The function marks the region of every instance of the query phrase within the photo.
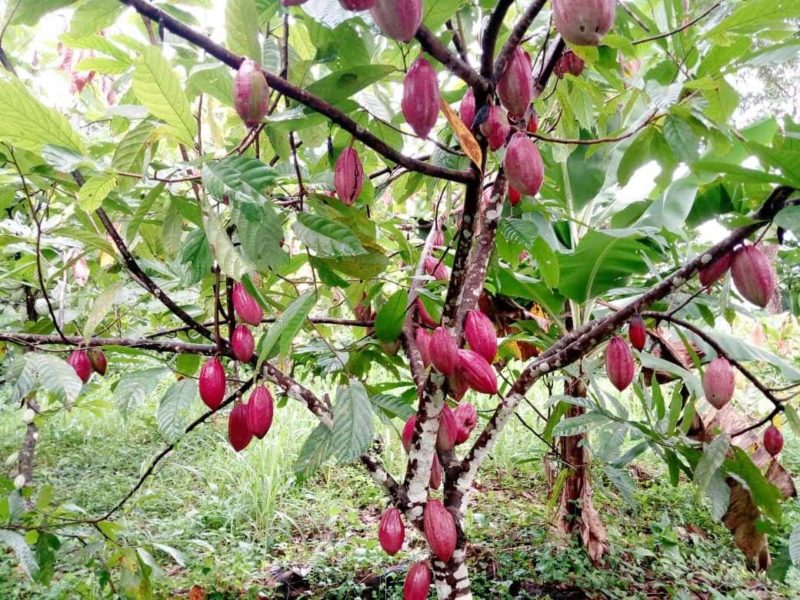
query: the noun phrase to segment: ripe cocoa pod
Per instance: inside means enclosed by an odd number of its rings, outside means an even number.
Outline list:
[[[410,67],[404,79],[401,109],[406,121],[420,138],[426,139],[436,123],[439,111],[440,97],[436,73],[428,61],[420,57]]]
[[[526,196],[534,196],[539,190],[543,182],[544,168],[543,160],[535,144],[523,133],[517,132],[512,137],[506,149],[503,165],[509,184]]]
[[[426,562],[420,561],[411,566],[405,580],[403,590],[403,600],[427,600],[431,583],[431,575],[430,570]]]
[[[274,404],[272,396],[268,389],[264,386],[257,386],[251,394],[247,404],[246,419],[247,428],[252,434],[259,439],[263,439],[266,435],[271,427],[273,421],[274,411]]]
[[[412,439],[416,423],[416,415],[411,415],[408,419],[404,425],[402,432],[401,437],[402,444],[406,452],[409,452]]]
[[[521,200],[521,195],[519,191],[512,187],[508,185],[508,194],[509,200],[512,206],[516,206]]]
[[[375,6],[376,0],[339,0],[341,6],[345,9],[351,11],[360,11],[372,9]]]
[[[241,320],[254,325],[259,325],[263,317],[263,310],[256,300],[247,291],[242,283],[236,283],[232,292],[232,299],[235,312]]]
[[[517,121],[523,118],[529,107],[533,97],[533,80],[531,60],[529,55],[518,45],[510,58],[497,84],[496,91],[501,102],[508,111],[510,116]]]
[[[335,164],[334,177],[334,184],[337,195],[344,204],[352,205],[361,193],[364,179],[364,170],[358,154],[354,148],[348,147],[341,152]]]
[[[99,348],[90,348],[87,353],[93,370],[103,377],[107,371],[107,360],[103,351]]]
[[[585,64],[583,60],[572,51],[566,51],[558,60],[554,68],[554,74],[561,80],[566,74],[570,74],[576,77],[580,76],[584,70]]]
[[[452,515],[438,499],[429,499],[425,506],[423,516],[423,527],[424,533],[433,554],[444,562],[449,561],[456,547],[456,531],[455,522]]]
[[[456,374],[452,375],[447,378],[449,392],[456,402],[460,402],[461,400],[469,389],[469,385],[458,375],[458,369]]]
[[[431,360],[434,367],[441,373],[447,376],[451,375],[455,372],[458,361],[458,347],[447,330],[442,327],[437,327],[433,333],[430,346]]]
[[[454,411],[454,415],[457,425],[456,446],[465,442],[477,425],[477,410],[473,404],[466,402],[459,405]]]
[[[247,425],[247,410],[244,404],[237,403],[232,410],[229,416],[228,423],[228,438],[231,445],[237,453],[239,452],[249,444],[253,437]]]
[[[554,22],[557,30],[568,43],[575,45],[585,45],[598,46],[604,34],[609,31],[613,24],[615,15],[616,0],[553,0],[552,5]]]
[[[205,362],[201,368],[199,376],[199,393],[204,403],[212,410],[217,409],[222,402],[224,398],[226,390],[226,376],[222,365],[218,358],[211,358]]]
[[[236,359],[241,362],[249,362],[252,358],[254,354],[254,340],[252,334],[247,326],[243,324],[240,324],[235,327],[231,337],[231,349]]]
[[[458,376],[472,389],[480,393],[490,394],[496,394],[498,390],[497,377],[495,370],[489,362],[481,355],[471,350],[460,349],[458,352]]]
[[[445,404],[439,416],[439,426],[437,436],[437,441],[436,446],[437,450],[444,451],[452,450],[456,442],[458,428],[453,411]]]
[[[431,364],[431,353],[430,349],[431,339],[431,335],[428,331],[421,327],[418,327],[415,332],[415,340],[424,366],[427,367]]]
[[[475,119],[476,111],[475,97],[472,88],[468,88],[466,93],[460,104],[459,111],[460,118],[467,128],[471,129]]]
[[[91,377],[92,371],[92,365],[87,353],[83,350],[75,350],[69,354],[66,362],[71,365],[78,376],[84,384],[88,382]]]
[[[438,489],[442,487],[443,474],[441,464],[438,458],[438,455],[434,454],[431,468],[431,472],[429,480],[429,487],[432,489]]]
[[[773,457],[777,456],[782,450],[784,442],[782,434],[778,428],[771,424],[765,431],[763,437],[763,444],[766,451]]]
[[[634,376],[634,364],[632,355],[626,343],[619,336],[615,336],[610,341],[606,349],[605,358],[605,366],[607,375],[612,384],[621,392],[628,387],[632,381]]]
[[[371,10],[373,19],[383,33],[392,38],[402,42],[408,42],[414,37],[422,22],[422,0],[377,0]]]
[[[253,128],[260,124],[268,109],[269,93],[269,86],[260,66],[254,60],[244,59],[236,73],[233,84],[233,103],[236,111],[247,127]]]
[[[465,338],[471,349],[483,357],[491,364],[496,356],[498,344],[497,337],[494,325],[490,319],[482,312],[475,310],[469,310],[466,315],[464,331]]]
[[[384,551],[391,556],[395,555],[402,547],[404,542],[405,532],[401,514],[399,510],[395,508],[388,508],[383,514],[380,520],[378,534],[379,543]]]
[[[438,327],[438,324],[432,317],[425,307],[423,303],[418,297],[415,302],[416,306],[416,311],[418,319],[420,323],[427,327],[434,328]]]
[[[448,281],[450,277],[450,273],[448,267],[441,261],[429,255],[425,257],[424,266],[425,273],[440,281]]]
[[[702,286],[709,287],[725,275],[725,274],[730,268],[733,258],[733,253],[729,252],[722,255],[702,269],[699,273],[699,279]]]
[[[645,323],[641,316],[637,312],[629,323],[629,339],[632,346],[640,351],[644,348],[646,341],[647,335]]]
[[[479,129],[483,135],[487,138],[490,150],[495,151],[502,147],[505,143],[510,131],[510,126],[505,109],[499,106],[488,106],[487,118],[480,124]]]
[[[768,304],[775,290],[776,278],[774,270],[767,256],[756,246],[742,246],[733,257],[731,270],[734,283],[738,292],[748,301],[762,308]]]
[[[723,357],[718,357],[709,363],[705,370],[702,381],[703,388],[707,401],[718,410],[723,408],[733,397],[735,385],[735,380],[733,368],[727,359]]]

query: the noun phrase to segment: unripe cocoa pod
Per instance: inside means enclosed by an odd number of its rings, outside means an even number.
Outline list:
[[[199,393],[203,401],[209,408],[213,410],[217,409],[222,402],[224,398],[226,390],[226,376],[222,365],[218,358],[211,358],[205,362],[201,368],[198,381],[199,387]]]
[[[448,281],[450,277],[450,273],[448,267],[441,261],[429,255],[425,257],[424,266],[425,273],[440,281]]]
[[[466,93],[460,104],[459,110],[460,118],[467,128],[471,129],[475,119],[476,111],[475,97],[472,88],[468,88]]]
[[[499,106],[488,106],[487,118],[480,124],[479,129],[483,135],[487,138],[490,150],[495,151],[502,147],[505,143],[510,131],[510,126],[505,109]]]
[[[402,444],[406,452],[409,452],[413,436],[416,423],[416,415],[411,415],[408,419],[404,425],[402,432],[401,437]]]
[[[237,403],[232,410],[229,416],[228,423],[228,438],[231,445],[237,453],[248,445],[252,439],[252,434],[248,428],[247,423],[247,410],[244,404]]]
[[[477,410],[473,404],[466,402],[459,405],[454,411],[454,415],[457,425],[456,446],[465,442],[477,425]]]
[[[529,55],[518,45],[511,56],[497,84],[496,90],[501,102],[508,110],[510,116],[515,120],[521,120],[526,113],[533,97],[533,80],[531,60]]]
[[[83,350],[75,350],[69,354],[66,362],[71,365],[78,376],[84,384],[88,382],[91,377],[92,371],[92,365],[87,353]]]
[[[481,355],[471,350],[461,349],[458,352],[458,376],[471,388],[479,393],[494,394],[498,392],[497,376],[495,371],[491,364]]]
[[[430,346],[431,360],[434,367],[441,373],[445,375],[451,375],[455,372],[458,361],[458,347],[447,330],[442,327],[437,327],[433,333]]]
[[[418,297],[415,302],[416,306],[417,316],[420,323],[427,327],[434,328],[438,327],[438,323],[434,320],[428,311],[425,307],[423,303]]]
[[[486,359],[489,363],[493,362],[496,355],[498,346],[497,337],[494,325],[490,319],[482,312],[475,310],[469,310],[466,315],[464,331],[465,338],[471,349]]]
[[[401,514],[399,510],[395,508],[388,508],[383,514],[380,520],[378,534],[379,543],[384,551],[391,556],[395,555],[402,547],[404,542],[405,532]]]
[[[424,366],[427,367],[431,364],[431,353],[430,349],[431,339],[431,335],[428,331],[421,327],[418,327],[415,332],[415,340]]]
[[[777,456],[782,450],[784,442],[782,434],[778,428],[771,424],[765,431],[763,437],[763,444],[766,451],[773,457]]]
[[[403,600],[427,600],[431,583],[431,575],[430,570],[426,562],[420,561],[411,566],[405,580],[403,590]]]
[[[775,290],[776,278],[774,270],[767,256],[756,246],[742,246],[733,257],[731,270],[734,283],[738,292],[748,301],[762,308],[768,304]]]
[[[732,252],[727,252],[719,257],[702,269],[699,273],[699,279],[702,286],[709,287],[725,275],[731,265],[734,256]]]
[[[508,194],[509,200],[512,206],[516,206],[521,200],[521,195],[519,191],[512,187],[508,185]]]
[[[348,147],[341,152],[336,162],[334,174],[334,184],[337,195],[342,202],[351,206],[361,193],[364,177],[364,172],[363,167],[357,152],[354,148]]]
[[[383,33],[392,38],[402,42],[408,42],[414,37],[422,22],[422,0],[376,0],[371,12],[373,19]]]
[[[429,499],[425,506],[423,516],[423,525],[424,533],[433,554],[444,562],[449,561],[456,547],[456,531],[455,522],[452,515],[438,499]]]
[[[247,428],[253,435],[259,439],[263,439],[266,435],[271,427],[273,421],[274,411],[274,403],[270,391],[264,386],[257,386],[251,394],[247,405],[246,418]]]
[[[269,93],[269,86],[260,66],[253,60],[245,58],[241,64],[234,78],[233,87],[233,100],[236,111],[247,127],[253,128],[260,124],[268,109]]]
[[[718,357],[709,363],[705,370],[702,381],[703,388],[707,401],[718,410],[723,408],[732,398],[734,393],[735,383],[734,371],[729,361],[723,357]]]
[[[456,374],[452,375],[447,378],[449,392],[456,402],[459,402],[464,396],[469,389],[469,385],[458,375],[458,368]]]
[[[575,45],[585,45],[598,46],[604,34],[609,31],[613,24],[615,15],[616,0],[553,0],[552,5],[554,22],[557,29],[566,42]]]
[[[620,336],[615,336],[610,341],[606,349],[605,358],[605,366],[607,375],[612,384],[621,392],[628,387],[632,381],[634,376],[634,367],[633,358],[627,345]]]
[[[93,370],[103,377],[107,371],[107,360],[103,351],[99,348],[90,348],[87,353],[89,359]]]
[[[234,309],[241,320],[254,325],[259,325],[263,317],[263,310],[256,300],[247,291],[242,283],[236,283],[232,292],[232,298]]]
[[[558,60],[554,68],[554,74],[561,80],[566,74],[570,74],[576,77],[580,76],[584,70],[585,64],[583,60],[572,51],[566,51]]]
[[[534,196],[539,190],[543,182],[544,166],[542,158],[536,145],[523,133],[517,132],[512,137],[508,144],[503,162],[504,170],[510,185],[525,195]]]
[[[252,334],[247,326],[243,324],[240,324],[235,327],[231,337],[231,349],[236,359],[241,362],[248,362],[253,358],[255,344]]]
[[[530,116],[527,123],[526,130],[531,133],[536,133],[538,130],[538,116],[535,110],[532,109]]]
[[[417,135],[423,139],[427,138],[436,123],[439,111],[440,97],[436,72],[426,60],[420,57],[410,67],[404,79],[401,108],[406,121]]]
[[[637,312],[629,323],[629,339],[632,346],[640,351],[644,348],[647,336],[645,323],[641,316]]]
[[[375,6],[376,0],[339,0],[341,6],[345,9],[351,11],[358,11],[369,10]]]
[[[434,454],[431,468],[431,472],[429,480],[429,487],[432,489],[438,489],[442,487],[443,474],[441,464],[438,458],[438,455]]]
[[[437,436],[437,441],[436,446],[437,450],[443,451],[452,450],[455,444],[458,431],[458,428],[453,411],[445,404],[439,416],[439,426]]]

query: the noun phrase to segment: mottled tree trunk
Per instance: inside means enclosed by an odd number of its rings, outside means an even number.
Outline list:
[[[459,532],[457,547],[450,561],[444,563],[436,559],[432,561],[434,583],[439,600],[472,600],[470,581],[466,561],[466,538]]]

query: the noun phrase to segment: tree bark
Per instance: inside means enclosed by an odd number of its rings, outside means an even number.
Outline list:
[[[459,524],[457,546],[450,560],[446,564],[433,557],[432,561],[433,581],[439,600],[472,600],[471,586],[466,559],[466,549],[467,541]]]

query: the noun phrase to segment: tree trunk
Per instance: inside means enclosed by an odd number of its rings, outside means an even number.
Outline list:
[[[473,600],[468,570],[466,563],[466,538],[460,530],[456,549],[450,561],[444,563],[434,558],[432,562],[433,577],[434,583],[439,600]]]

